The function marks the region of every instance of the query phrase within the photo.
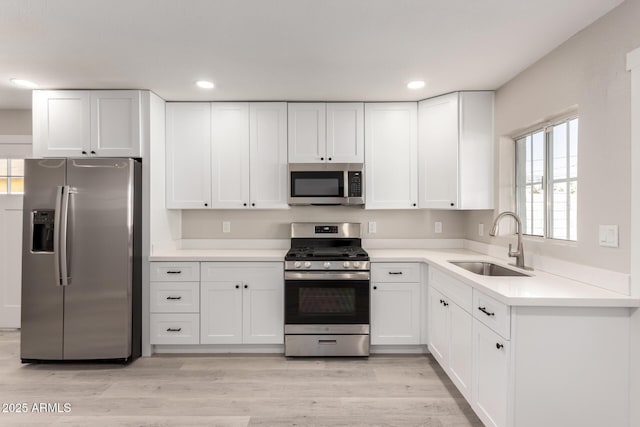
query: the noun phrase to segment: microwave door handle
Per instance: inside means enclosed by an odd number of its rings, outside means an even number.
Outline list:
[[[344,170],[343,171],[343,196],[346,200],[348,196],[349,185],[348,178],[348,170],[346,169]]]

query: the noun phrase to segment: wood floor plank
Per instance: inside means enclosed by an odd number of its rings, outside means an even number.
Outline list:
[[[129,365],[72,363],[36,364],[21,364],[19,358],[19,332],[0,331],[0,402],[55,403],[72,405],[69,413],[48,413],[0,414],[0,426],[88,426],[93,427],[132,426],[209,426],[232,427],[259,426],[394,426],[474,427],[482,425],[462,396],[430,355],[377,355],[366,358],[288,358],[278,355],[163,355],[139,359]]]

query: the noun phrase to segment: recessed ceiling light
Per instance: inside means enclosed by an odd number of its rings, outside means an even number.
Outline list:
[[[425,86],[425,82],[423,81],[412,81],[407,84],[407,88],[415,90],[416,89],[420,89],[424,87]]]
[[[13,83],[13,84],[22,88],[26,88],[31,89],[37,88],[38,86],[37,84],[27,80],[13,78],[9,80]]]
[[[196,81],[196,85],[201,88],[206,89],[212,89],[214,88],[214,84],[213,83],[208,81],[200,80],[201,81]]]

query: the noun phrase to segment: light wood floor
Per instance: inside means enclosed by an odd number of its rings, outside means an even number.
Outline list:
[[[372,356],[367,359],[333,358],[293,359],[272,355],[157,356],[139,359],[127,366],[97,364],[21,364],[19,358],[19,331],[0,331],[0,404],[27,403],[30,410],[35,403],[71,403],[70,413],[43,413],[9,414],[0,412],[0,426],[76,426],[80,427],[123,426],[444,426],[482,426],[464,399],[430,355],[392,356]]]

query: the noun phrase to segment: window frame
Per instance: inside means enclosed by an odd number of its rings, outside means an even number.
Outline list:
[[[576,233],[575,238],[571,238],[570,192],[567,193],[567,215],[566,224],[567,238],[550,237],[553,225],[553,185],[559,183],[566,183],[568,190],[572,182],[578,183],[579,175],[577,171],[575,177],[571,177],[570,167],[571,153],[567,150],[566,163],[566,178],[551,180],[553,163],[549,156],[553,142],[553,131],[554,127],[565,123],[567,128],[567,147],[570,147],[570,121],[577,119],[579,128],[579,113],[575,111],[527,128],[524,132],[520,132],[512,138],[514,145],[514,176],[515,180],[514,195],[516,212],[520,217],[521,211],[521,198],[520,194],[521,170],[519,166],[519,158],[518,141],[530,137],[539,132],[543,132],[543,173],[541,185],[544,191],[543,210],[543,234],[528,234],[523,229],[523,235],[529,238],[545,239],[575,244],[578,240],[577,227],[577,207],[576,211]],[[539,182],[529,184],[525,182],[525,186],[539,185]],[[578,137],[576,149],[579,152],[579,135]],[[525,176],[526,174],[526,159],[525,161]]]
[[[24,162],[24,158],[18,157],[0,157],[0,160],[3,160],[7,162],[7,166],[6,171],[0,171],[0,178],[6,179],[6,186],[7,187],[0,189],[0,196],[24,196],[24,163],[23,164],[23,175],[12,175],[12,161],[20,161]],[[19,192],[12,191],[12,178],[22,178],[23,191]]]

